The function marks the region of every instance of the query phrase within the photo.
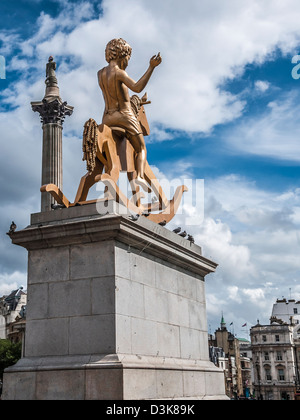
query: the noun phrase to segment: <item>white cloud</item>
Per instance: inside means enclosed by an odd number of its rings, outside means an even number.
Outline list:
[[[14,33],[10,33],[7,31],[0,31],[0,41],[1,45],[0,50],[0,54],[4,55],[5,56],[11,53],[15,44],[20,41],[19,35]]]
[[[239,290],[238,286],[229,286],[228,289],[228,297],[229,299],[234,301],[238,303],[242,303],[242,300],[240,296],[239,295]]]
[[[233,149],[244,153],[292,161],[299,162],[300,158],[300,126],[299,121],[300,109],[298,92],[289,92],[276,100],[269,103],[265,111],[259,116],[242,119],[237,126],[229,130],[225,136],[225,140]]]
[[[255,89],[260,92],[264,92],[268,90],[270,86],[270,83],[267,81],[257,80],[255,83]]]
[[[210,258],[218,263],[222,272],[223,281],[232,283],[241,279],[250,278],[252,279],[255,274],[255,268],[250,258],[250,251],[247,245],[240,245],[234,238],[229,226],[220,220],[215,221],[207,216],[197,230],[195,237],[197,243],[202,244],[204,255]]]
[[[97,115],[97,120],[101,119],[103,103],[100,91],[97,86],[96,73],[99,68],[106,64],[104,58],[104,48],[110,38],[122,36],[133,46],[133,53],[128,72],[137,79],[146,69],[150,57],[156,52],[161,51],[163,63],[155,72],[147,88],[152,104],[148,112],[149,121],[174,129],[208,133],[218,124],[234,120],[242,114],[245,103],[239,97],[228,92],[221,88],[224,81],[240,75],[248,63],[260,63],[273,54],[278,46],[285,53],[294,49],[299,40],[297,12],[299,5],[296,1],[290,0],[284,8],[277,2],[269,8],[269,0],[248,2],[231,0],[224,4],[221,0],[199,1],[190,0],[188,8],[184,3],[167,0],[140,1],[128,0],[124,8],[124,0],[104,0],[102,4],[103,13],[97,16],[90,2],[72,3],[62,2],[62,11],[55,19],[42,12],[37,22],[37,31],[33,37],[18,43],[27,60],[39,70],[50,54],[55,55],[59,65],[58,78],[66,99],[75,106],[78,120],[84,120],[89,115]],[[13,60],[13,69],[25,65],[22,56]],[[256,87],[262,91],[268,89],[267,81],[257,81]],[[163,141],[162,132],[158,131],[158,140]]]

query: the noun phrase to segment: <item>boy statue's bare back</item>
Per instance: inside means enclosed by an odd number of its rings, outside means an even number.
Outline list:
[[[122,38],[111,40],[106,47],[105,54],[106,60],[109,64],[98,72],[98,81],[104,97],[105,107],[102,123],[110,127],[115,126],[125,129],[126,136],[132,145],[136,153],[136,165],[137,177],[136,182],[140,185],[147,191],[150,191],[144,178],[144,172],[147,154],[144,137],[139,123],[132,110],[130,102],[129,89],[136,93],[140,93],[146,86],[153,72],[154,68],[158,66],[162,60],[159,53],[151,58],[148,69],[142,77],[136,82],[128,76],[125,70],[127,68],[132,49]]]

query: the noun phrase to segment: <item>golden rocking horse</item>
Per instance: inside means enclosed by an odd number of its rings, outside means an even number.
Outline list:
[[[47,192],[51,194],[58,203],[68,208],[77,205],[86,205],[100,200],[87,200],[87,196],[90,188],[97,182],[102,181],[105,185],[105,196],[102,200],[113,199],[128,208],[128,210],[134,213],[145,216],[150,220],[157,223],[167,223],[175,216],[181,201],[182,195],[187,189],[184,185],[178,186],[172,199],[168,200],[152,170],[147,161],[145,166],[144,177],[156,197],[156,201],[151,200],[151,203],[142,204],[141,200],[144,196],[135,180],[137,176],[135,165],[135,152],[133,147],[129,141],[125,136],[125,130],[119,127],[109,127],[104,124],[98,125],[92,118],[85,123],[83,135],[83,160],[86,160],[88,172],[81,179],[74,202],[72,203],[67,199],[59,188],[54,184],[48,184],[41,187],[41,192]],[[145,137],[150,134],[149,126],[147,120],[144,105],[148,103],[145,95],[141,99],[135,94],[131,99],[132,107],[136,114]],[[127,172],[127,176],[132,189],[132,196],[129,200],[126,195],[122,192],[117,184],[121,172]]]

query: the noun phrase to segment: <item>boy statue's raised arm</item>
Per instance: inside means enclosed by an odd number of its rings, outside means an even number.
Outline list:
[[[159,54],[153,56],[150,60],[149,66],[147,70],[143,76],[136,82],[131,78],[128,75],[125,71],[126,70],[121,70],[119,74],[120,79],[128,88],[134,92],[139,93],[145,88],[153,72],[155,67],[156,67],[161,63],[162,59],[160,55],[160,53],[157,53]]]

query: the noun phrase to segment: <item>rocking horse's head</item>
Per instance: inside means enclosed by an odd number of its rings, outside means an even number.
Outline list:
[[[114,39],[109,42],[106,47],[105,54],[106,61],[109,63],[113,60],[115,60],[122,61],[126,68],[131,55],[132,49],[128,43],[124,40],[121,38],[118,39]]]

